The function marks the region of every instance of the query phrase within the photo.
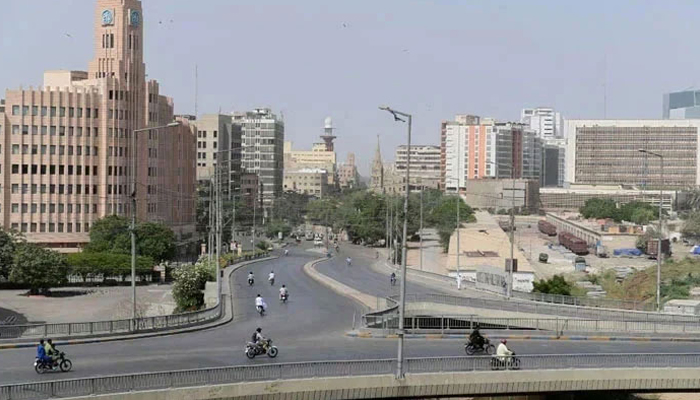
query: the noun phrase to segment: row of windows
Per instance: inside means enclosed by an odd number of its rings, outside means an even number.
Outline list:
[[[37,194],[39,193],[44,194],[48,193],[53,194],[74,194],[74,187],[75,189],[75,194],[86,194],[86,195],[93,194],[98,194],[97,190],[97,185],[67,184],[69,185],[59,184],[40,184],[42,185],[34,184],[31,185],[27,184],[21,184],[21,194],[28,194],[31,187],[31,194]],[[11,190],[12,194],[20,194],[20,184],[11,184]],[[92,187],[92,193],[90,190]],[[84,193],[83,192],[83,186],[84,188]]]
[[[31,116],[38,116],[40,111],[42,116],[46,116],[50,114],[51,117],[65,117],[67,111],[70,118],[76,117],[81,119],[84,114],[86,118],[98,118],[99,113],[97,108],[92,109],[90,108],[72,107],[40,106],[31,106]],[[21,106],[21,116],[28,116],[30,112],[30,106]],[[12,115],[20,115],[20,105],[12,105]]]
[[[32,214],[41,213],[52,213],[64,213],[73,214],[74,204],[67,204],[67,207],[62,203],[57,204],[53,203],[48,204],[44,203],[39,204],[35,203],[27,204],[29,203],[21,203],[21,213],[27,213],[31,211]],[[91,206],[92,208],[92,213],[97,213],[97,204],[85,204],[84,206],[80,204],[75,204],[75,213],[78,214],[83,213],[87,214],[91,213]],[[20,203],[11,203],[11,213],[20,213]]]
[[[128,120],[129,118],[129,112],[128,110],[116,109],[109,109],[108,112],[108,119],[113,120],[111,119],[120,120]]]
[[[11,228],[16,231],[21,229],[21,232],[26,233],[29,227],[29,232],[37,232],[38,227],[38,232],[43,233],[47,231],[51,233],[56,232],[56,227],[58,227],[58,232],[64,232],[64,226],[66,228],[65,232],[69,233],[73,233],[73,226],[75,226],[75,232],[80,233],[81,231],[81,226],[85,233],[89,232],[90,227],[90,223],[79,224],[81,223],[66,223],[68,224],[60,223],[56,224],[54,223],[39,223],[41,224],[33,223],[29,224],[25,223],[20,224],[16,223],[12,223]]]
[[[51,136],[66,136],[66,132],[68,136],[83,136],[83,127],[49,126],[41,125],[43,126],[31,125],[31,135],[38,135],[40,131],[42,136],[48,134]],[[30,134],[30,125],[12,125],[12,134],[16,135],[20,134],[20,128],[21,130],[21,134],[26,135]],[[98,136],[99,132],[98,127],[93,127],[92,132],[94,137]],[[90,136],[90,126],[85,128],[85,137]]]
[[[98,156],[98,148],[95,146],[76,146],[70,145],[66,146],[62,145],[30,145],[21,145],[21,154],[20,151],[20,145],[16,144],[12,144],[12,155],[23,154],[30,154],[35,155],[40,154],[44,155],[46,154],[55,155],[57,150],[59,155],[65,155],[67,149],[67,155],[74,155]]]
[[[84,170],[84,175],[89,176],[91,171],[90,166],[82,166],[80,165],[76,166],[70,165],[66,166],[62,165],[57,166],[55,165],[38,165],[34,164],[30,165],[26,164],[18,165],[20,164],[12,164],[11,168],[12,174],[31,174],[37,174],[46,175],[48,170],[48,175],[55,175],[57,170],[59,175],[75,175],[83,175]],[[92,166],[92,175],[98,175],[98,166]]]

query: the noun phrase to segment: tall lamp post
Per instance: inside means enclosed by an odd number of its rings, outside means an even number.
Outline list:
[[[659,205],[658,209],[659,221],[659,231],[657,241],[658,246],[657,249],[657,271],[656,294],[656,302],[657,312],[661,312],[661,295],[660,291],[661,281],[662,248],[663,220],[662,206],[663,202],[664,167],[664,159],[663,155],[643,149],[638,149],[639,152],[642,153],[657,157],[660,159],[661,184],[659,187],[660,191],[659,196]]]
[[[137,192],[136,186],[137,182],[136,177],[136,161],[137,157],[136,148],[136,141],[137,133],[147,131],[179,126],[180,122],[175,121],[166,125],[136,129],[132,131],[131,142],[131,176],[132,180],[131,207],[131,224],[130,228],[131,248],[131,275],[132,297],[132,320],[136,319],[136,248],[136,222],[137,200],[136,196]]]
[[[399,313],[398,342],[397,367],[396,377],[401,380],[404,376],[403,365],[404,351],[403,353],[404,337],[404,318],[406,285],[407,253],[407,230],[408,208],[410,189],[410,169],[411,135],[412,115],[392,109],[386,106],[382,106],[378,109],[390,112],[393,116],[395,121],[407,122],[407,150],[406,181],[405,196],[403,209],[404,215],[403,225],[402,246],[401,272]],[[400,118],[405,117],[406,119]]]

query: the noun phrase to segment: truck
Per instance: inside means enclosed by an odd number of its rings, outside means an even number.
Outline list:
[[[576,271],[584,272],[585,271],[587,267],[587,263],[585,258],[581,256],[577,256],[574,260],[573,262],[574,268]]]
[[[540,220],[539,222],[538,220],[538,228],[540,232],[549,236],[555,236],[557,235],[557,231],[556,226],[544,220]]]
[[[647,241],[646,252],[649,258],[656,259],[658,251],[658,239],[651,239]],[[663,256],[667,258],[671,256],[670,242],[669,239],[661,239],[661,249]]]
[[[586,241],[575,236],[567,232],[560,232],[559,235],[559,243],[566,248],[571,251],[575,254],[580,255],[585,255],[589,253],[588,246]]]
[[[599,244],[597,244],[595,249],[596,251],[596,256],[598,256],[600,258],[606,258],[609,256],[609,252],[607,247],[603,245]]]

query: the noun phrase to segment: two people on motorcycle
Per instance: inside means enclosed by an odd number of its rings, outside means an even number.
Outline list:
[[[280,300],[286,300],[288,296],[288,291],[285,285],[282,285],[282,286],[279,291],[279,296]]]
[[[55,348],[53,344],[52,339],[48,339],[46,342],[42,339],[41,339],[37,348],[37,359],[42,362],[54,368],[56,367],[56,359],[59,353]]]

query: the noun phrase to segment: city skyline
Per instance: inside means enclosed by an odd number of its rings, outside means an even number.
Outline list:
[[[315,140],[324,117],[331,115],[338,126],[338,153],[356,152],[362,175],[368,175],[373,153],[362,151],[362,143],[373,142],[377,134],[381,134],[387,158],[395,147],[405,141],[400,129],[375,110],[379,104],[390,104],[414,114],[415,143],[438,144],[440,122],[462,112],[488,116],[504,121],[516,121],[523,107],[552,106],[570,118],[660,118],[662,94],[695,85],[693,76],[700,59],[675,48],[690,48],[695,28],[690,19],[700,5],[685,3],[663,4],[626,2],[564,5],[542,1],[525,4],[498,2],[461,3],[449,1],[438,4],[390,1],[377,4],[358,2],[325,8],[317,1],[289,4],[212,1],[199,4],[150,0],[143,3],[147,21],[144,42],[150,74],[157,76],[177,101],[175,113],[194,113],[194,69],[199,64],[199,114],[238,111],[267,106],[284,113],[288,139],[308,148]],[[90,59],[89,11],[76,1],[60,4],[29,0],[5,5],[1,19],[4,53],[20,55],[24,62],[5,65],[0,87],[37,86],[45,65],[81,70],[80,60]],[[206,63],[199,56],[229,48],[232,55],[221,60],[236,60],[236,48],[252,37],[257,45],[246,47],[253,61]],[[282,62],[266,62],[262,55],[271,48]],[[32,14],[32,26],[8,22],[25,19]],[[67,21],[60,33],[53,32],[55,21]],[[607,89],[606,112],[603,108],[604,85]],[[264,18],[268,28],[260,30],[258,22]],[[243,13],[247,18],[226,19]],[[480,62],[468,62],[478,53]],[[474,16],[462,25],[464,15]],[[674,64],[664,62],[673,54]],[[52,45],[46,49],[46,37]]]

